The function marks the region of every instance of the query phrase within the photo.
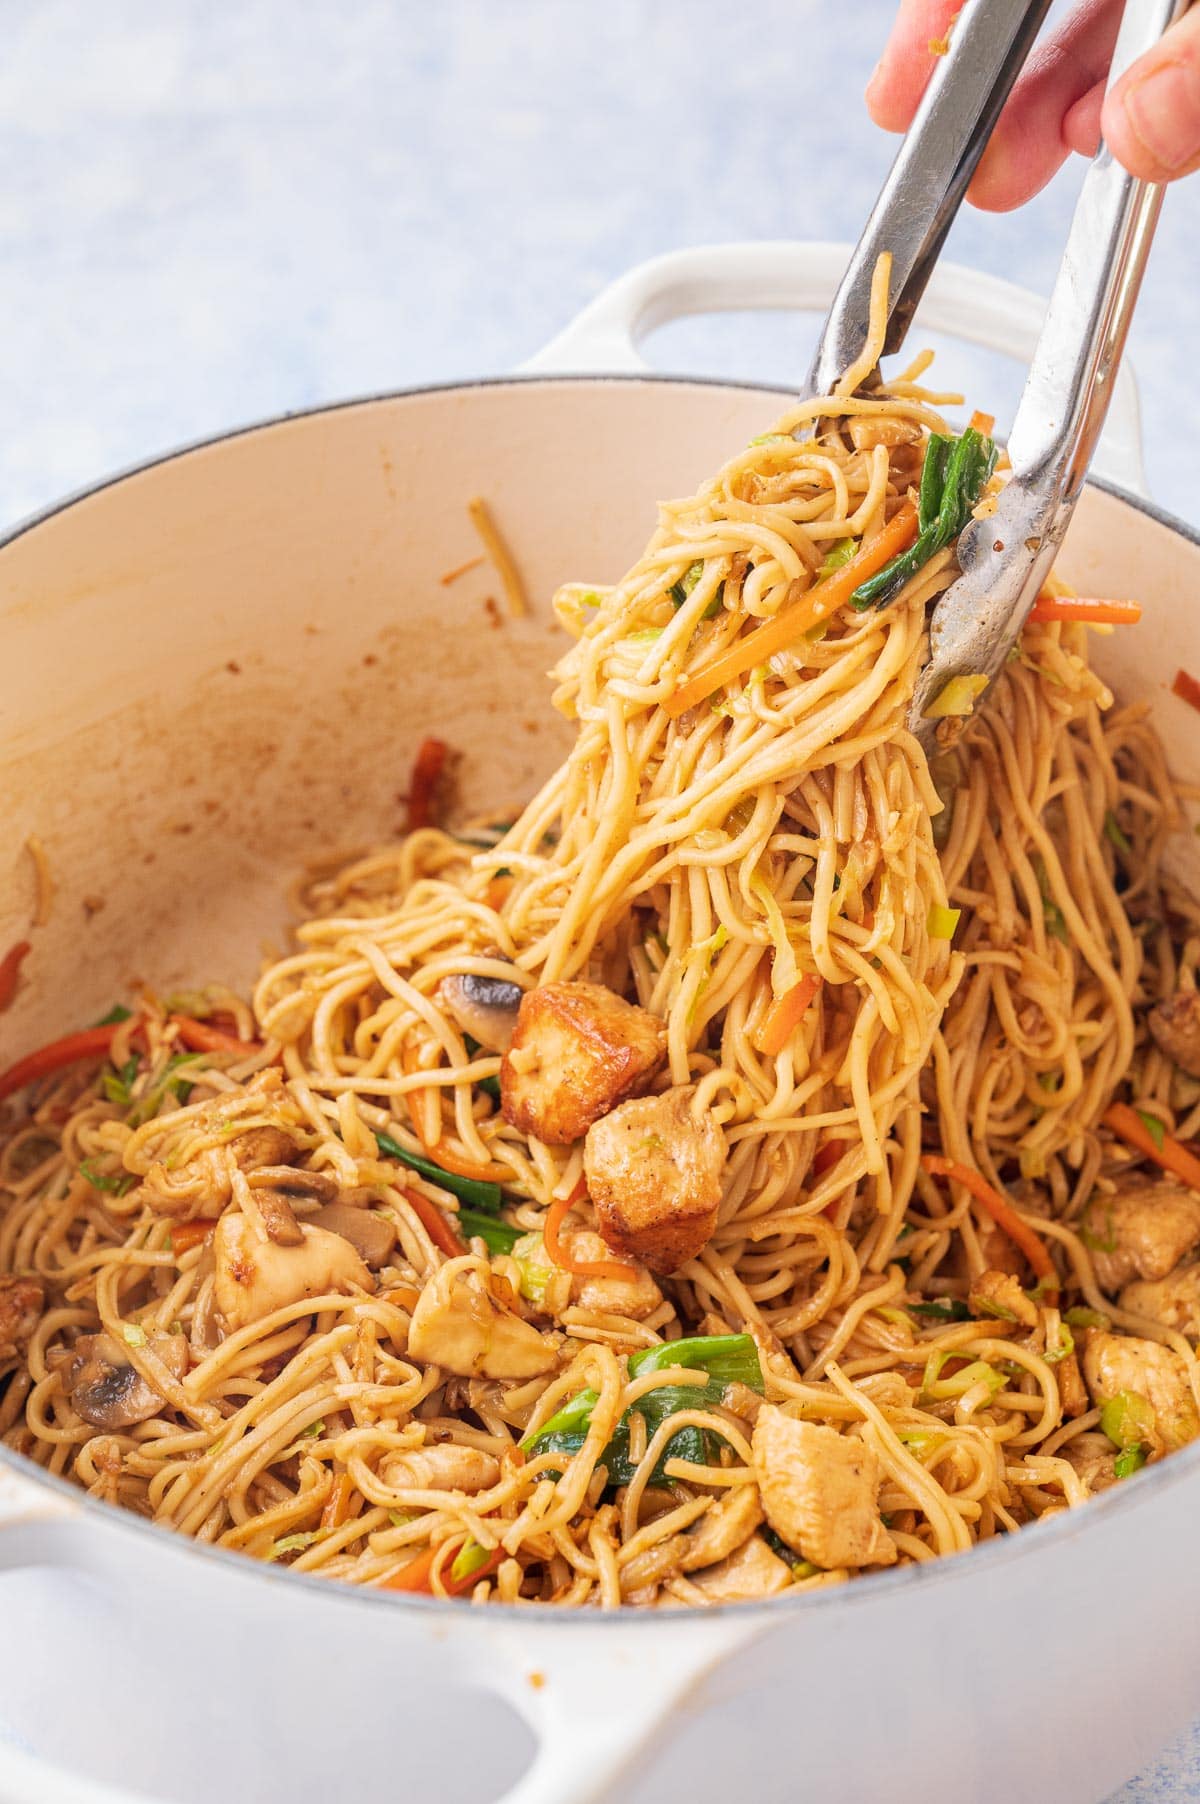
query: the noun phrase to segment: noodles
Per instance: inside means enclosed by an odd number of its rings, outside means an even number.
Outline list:
[[[1152,1142],[1200,1136],[1200,1021],[1192,1023],[1200,916],[1165,862],[1183,811],[1144,711],[1118,707],[1088,665],[1086,627],[1070,617],[1031,621],[987,708],[930,765],[904,723],[926,646],[927,608],[956,573],[952,542],[908,560],[888,605],[854,605],[864,575],[927,543],[928,488],[957,446],[977,459],[976,506],[995,490],[986,440],[955,439],[916,365],[891,384],[799,405],[691,498],[666,504],[644,556],[615,588],[561,590],[555,606],[575,640],[555,670],[554,704],[577,726],[574,750],[512,821],[444,830],[420,815],[403,841],[305,879],[294,949],[262,973],[251,1008],[217,987],[184,999],[134,998],[132,1014],[23,1063],[0,1140],[0,1433],[46,1468],[182,1533],[335,1579],[452,1596],[614,1607],[771,1594],[946,1554],[1079,1504],[1199,1429],[1200,1204],[1102,1123],[1114,1101],[1131,1106]]]

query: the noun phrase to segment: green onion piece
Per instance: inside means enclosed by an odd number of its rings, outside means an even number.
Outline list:
[[[991,1400],[1005,1387],[1005,1374],[983,1360],[974,1360],[944,1380],[939,1376],[946,1362],[963,1356],[957,1349],[935,1349],[929,1356],[922,1384],[922,1394],[929,1399],[942,1400],[961,1397],[978,1383],[986,1384]]]
[[[1149,1400],[1137,1392],[1121,1391],[1104,1403],[1101,1410],[1100,1421],[1101,1430],[1118,1448],[1127,1449],[1142,1444],[1155,1430],[1155,1414]]]
[[[667,594],[676,608],[682,606],[702,578],[704,570],[704,561],[693,562],[679,580],[669,586]]]
[[[486,1213],[461,1207],[456,1218],[461,1232],[467,1238],[479,1238],[484,1241],[490,1254],[495,1255],[510,1254],[522,1236],[522,1232]]]
[[[1146,1463],[1147,1455],[1145,1448],[1138,1444],[1121,1450],[1114,1458],[1113,1468],[1116,1478],[1123,1479],[1138,1471]]]
[[[405,1526],[416,1519],[418,1512],[393,1509],[388,1511],[388,1519],[392,1526],[397,1527]]]
[[[146,1346],[148,1339],[146,1332],[140,1325],[135,1323],[125,1322],[122,1326],[122,1337],[127,1345],[136,1348]]]
[[[98,1026],[105,1026],[123,1022],[131,1018],[131,1011],[122,1005],[116,1004],[94,1024]]]
[[[491,1557],[493,1551],[483,1547],[472,1538],[468,1538],[465,1542],[452,1563],[450,1571],[451,1580],[456,1584],[464,1581],[486,1564]]]
[[[937,1321],[951,1322],[970,1319],[970,1312],[965,1301],[957,1298],[947,1298],[910,1304],[906,1306],[910,1313]]]
[[[918,499],[918,533],[914,544],[857,587],[850,601],[857,610],[888,605],[935,554],[954,542],[966,525],[984,487],[994,470],[997,452],[994,442],[970,427],[958,439],[949,440],[934,433],[927,442]]]
[[[1110,811],[1106,813],[1104,820],[1104,831],[1105,835],[1117,850],[1126,855],[1132,853],[1132,846],[1130,841],[1119,825],[1114,814]]]
[[[548,1284],[559,1269],[547,1256],[541,1234],[531,1232],[520,1236],[513,1246],[512,1255],[518,1266],[520,1275],[518,1287],[521,1295],[535,1304],[541,1304],[544,1300]]]
[[[268,1561],[273,1561],[287,1553],[303,1550],[323,1537],[325,1530],[319,1530],[300,1532],[286,1536],[274,1543],[267,1556]]]
[[[701,619],[705,621],[713,619],[722,611],[724,604],[724,581],[718,587],[713,597],[702,612]]]
[[[119,1070],[113,1069],[102,1072],[101,1083],[106,1099],[119,1106],[128,1106],[131,1100],[131,1087],[137,1077],[139,1069],[139,1058],[134,1054]]]
[[[92,1161],[86,1160],[79,1165],[79,1173],[97,1191],[123,1196],[131,1189],[135,1181],[133,1175],[121,1173],[113,1174],[97,1172]]]
[[[400,1162],[456,1197],[470,1207],[493,1216],[497,1214],[501,1206],[502,1192],[498,1183],[469,1179],[445,1171],[430,1160],[410,1152],[387,1133],[377,1132],[375,1136],[378,1148],[381,1153]]]
[[[325,1434],[327,1424],[323,1419],[319,1419],[302,1431],[299,1438],[306,1438],[319,1439]]]
[[[1080,1218],[1079,1235],[1082,1242],[1089,1250],[1107,1253],[1115,1252],[1117,1248],[1117,1239],[1113,1211],[1111,1203],[1106,1205],[1105,1228],[1105,1235],[1102,1239],[1089,1224],[1094,1204],[1090,1203]]]
[[[859,541],[852,537],[844,537],[836,542],[828,549],[818,570],[818,577],[822,579],[831,575],[850,561],[857,552]]]
[[[961,914],[961,910],[936,904],[930,907],[927,923],[927,934],[932,939],[949,941],[953,939]]]
[[[1151,1138],[1157,1151],[1162,1152],[1164,1145],[1166,1129],[1164,1123],[1157,1117],[1151,1113],[1139,1109],[1135,1111],[1140,1121]]]
[[[925,709],[925,717],[933,719],[969,717],[973,712],[975,701],[987,687],[988,678],[981,674],[955,676],[950,679],[937,696]]]
[[[1111,1320],[1107,1315],[1088,1307],[1076,1306],[1067,1310],[1061,1319],[1073,1328],[1095,1328],[1106,1330],[1111,1326]]]
[[[765,1387],[756,1345],[749,1335],[686,1338],[631,1354],[626,1365],[631,1378],[677,1366],[709,1373],[705,1385],[663,1385],[641,1396],[637,1405],[649,1439],[674,1412],[720,1404],[730,1384],[740,1383],[763,1394]],[[583,1445],[598,1394],[586,1389],[520,1444],[525,1452],[534,1457],[551,1451],[564,1455],[564,1465]],[[655,1480],[665,1480],[667,1462],[680,1458],[694,1464],[712,1464],[716,1456],[715,1435],[687,1424],[669,1438],[654,1472]],[[598,1461],[607,1468],[610,1487],[629,1483],[638,1467],[629,1456],[629,1424],[627,1411]]]
[[[1064,1318],[1059,1325],[1057,1340],[1054,1347],[1047,1346],[1043,1356],[1047,1363],[1052,1365],[1060,1362],[1075,1352],[1075,1340]]]
[[[897,1436],[912,1453],[919,1459],[945,1445],[949,1436],[912,1428],[899,1427],[895,1429]]]

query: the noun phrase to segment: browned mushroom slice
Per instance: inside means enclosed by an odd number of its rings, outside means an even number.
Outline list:
[[[302,1245],[303,1237],[299,1223],[285,1195],[273,1189],[255,1187],[253,1196],[267,1238],[276,1246],[293,1247]]]
[[[273,1165],[254,1169],[249,1174],[249,1181],[255,1191],[274,1191],[284,1196],[301,1199],[308,1198],[323,1204],[337,1202],[341,1190],[336,1180],[328,1173],[301,1169],[288,1165]]]
[[[64,1380],[73,1410],[93,1427],[110,1432],[133,1426],[158,1414],[165,1405],[165,1399],[129,1361],[127,1350],[111,1336],[103,1332],[80,1337],[64,1370]],[[183,1377],[188,1365],[187,1341],[182,1334],[156,1335],[148,1342],[151,1351],[177,1379]]]
[[[1200,1078],[1200,993],[1190,990],[1180,990],[1168,1000],[1158,1004],[1149,1011],[1147,1022],[1151,1035],[1163,1051],[1188,1075]]]
[[[45,1291],[42,1282],[35,1278],[6,1274],[0,1276],[0,1359],[11,1358],[22,1344],[28,1341],[40,1320],[45,1305]]]
[[[438,988],[438,998],[462,1031],[491,1052],[508,1052],[516,1024],[523,991],[517,983],[488,976],[466,973],[445,978]]]
[[[371,1210],[336,1201],[324,1207],[312,1219],[313,1225],[339,1235],[351,1244],[371,1270],[378,1270],[388,1262],[396,1243],[397,1231],[389,1220]]]

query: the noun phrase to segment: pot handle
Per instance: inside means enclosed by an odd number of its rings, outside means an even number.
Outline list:
[[[492,1656],[481,1679],[515,1708],[538,1739],[538,1748],[528,1768],[496,1804],[587,1804],[615,1793],[614,1787],[657,1731],[670,1730],[677,1710],[712,1672],[768,1628],[765,1611],[742,1609],[732,1612],[677,1613],[654,1623],[650,1642],[617,1621],[575,1620],[547,1627],[541,1667],[532,1671],[529,1630],[489,1623],[484,1645]]]
[[[545,348],[522,366],[521,374],[645,374],[650,368],[638,349],[648,333],[676,318],[712,312],[800,309],[823,313],[830,303],[851,255],[851,245],[834,242],[775,241],[722,244],[674,251],[642,263],[609,285]],[[1010,282],[945,261],[935,268],[915,319],[919,324],[1029,363],[1036,344],[1046,306],[1045,299]],[[1130,363],[1126,358],[1118,370],[1106,427],[1094,460],[1095,473],[1142,497],[1146,494],[1138,391]]]

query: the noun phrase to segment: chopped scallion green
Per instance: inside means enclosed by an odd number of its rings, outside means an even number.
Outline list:
[[[978,500],[995,467],[997,452],[994,441],[971,427],[955,439],[932,433],[927,443],[918,499],[918,534],[912,546],[891,560],[881,571],[858,586],[851,599],[855,609],[886,606],[935,554],[953,543],[965,527]]]

